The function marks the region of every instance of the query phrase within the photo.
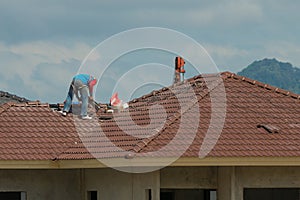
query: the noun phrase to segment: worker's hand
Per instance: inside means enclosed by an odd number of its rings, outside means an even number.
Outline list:
[[[77,96],[76,97],[78,100],[79,101],[81,102],[82,101],[81,97]]]
[[[94,100],[92,96],[89,96],[89,100],[90,102],[94,102]]]

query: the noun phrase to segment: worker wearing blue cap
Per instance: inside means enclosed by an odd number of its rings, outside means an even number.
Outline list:
[[[86,74],[79,74],[75,76],[74,76],[71,84],[70,85],[66,100],[64,106],[63,111],[61,112],[63,116],[66,116],[70,109],[72,102],[74,94],[75,94],[77,99],[82,102],[81,107],[81,118],[84,119],[92,119],[87,113],[88,104],[88,100],[93,101],[93,87],[96,85],[97,81],[93,76]],[[80,97],[78,93],[78,91],[80,93]]]

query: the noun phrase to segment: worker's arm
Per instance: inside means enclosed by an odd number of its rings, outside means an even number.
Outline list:
[[[80,96],[79,98],[78,90],[75,90],[74,93],[76,97],[78,100],[79,101],[81,101],[82,100]]]
[[[90,81],[89,84],[89,90],[90,98],[93,98],[93,89],[95,84],[96,86],[97,81],[98,80],[94,79]]]
[[[91,86],[90,85],[89,90],[90,97],[93,97],[93,86]]]
[[[92,102],[93,103],[94,102],[93,95],[93,89],[89,88],[90,89],[89,93],[90,91],[89,102],[91,103]]]

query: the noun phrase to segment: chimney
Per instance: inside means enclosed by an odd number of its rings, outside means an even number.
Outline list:
[[[175,59],[175,69],[174,80],[174,84],[180,82],[184,80],[184,72],[185,74],[184,66],[185,62],[183,58],[178,56]]]

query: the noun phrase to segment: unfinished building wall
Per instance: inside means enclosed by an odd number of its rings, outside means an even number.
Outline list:
[[[85,169],[85,190],[87,194],[91,191],[96,191],[97,193],[98,199],[105,200],[117,199],[128,200],[148,200],[150,195],[152,200],[159,200],[159,171],[147,173],[127,173],[118,171],[110,168],[104,169]]]
[[[166,167],[161,170],[160,181],[161,179],[161,188],[187,189],[192,188],[192,189],[196,188],[203,189],[216,189],[217,187],[217,168],[215,167]]]
[[[161,183],[160,200],[165,200],[169,199],[176,200],[183,200],[187,199],[194,200],[216,200],[217,178],[217,167],[167,167],[161,170]]]
[[[235,200],[260,199],[258,198],[270,200],[271,199],[300,199],[300,195],[295,194],[298,197],[292,198],[287,198],[294,195],[295,191],[299,191],[298,194],[300,194],[300,167],[218,167],[218,200]],[[247,196],[248,198],[245,197],[245,191],[250,189],[252,194]],[[284,196],[282,198],[279,196]]]
[[[236,167],[235,172],[236,183],[235,184],[236,188],[235,189],[235,199],[244,199],[244,189],[247,188],[296,188],[300,189],[300,167]],[[300,195],[299,198],[300,200]]]
[[[46,200],[65,200],[69,199],[76,200],[81,200],[80,170],[41,170],[25,170],[27,169],[14,170],[0,169],[0,192],[22,192],[26,195],[26,199],[31,200],[37,200],[41,199]]]

